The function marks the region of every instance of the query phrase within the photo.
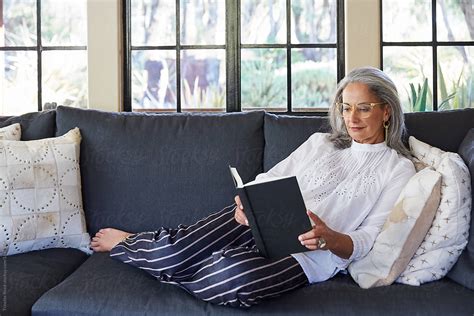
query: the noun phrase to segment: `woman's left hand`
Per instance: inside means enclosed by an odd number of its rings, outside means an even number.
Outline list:
[[[300,235],[298,238],[302,245],[303,245],[310,250],[316,250],[318,249],[327,250],[331,248],[331,244],[333,240],[334,231],[327,226],[318,216],[309,210],[307,210],[307,214],[312,220],[314,224],[312,229],[305,233]],[[322,244],[322,246],[318,248],[318,244]]]

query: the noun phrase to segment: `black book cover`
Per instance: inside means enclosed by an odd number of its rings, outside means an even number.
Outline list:
[[[236,185],[238,194],[244,207],[244,211],[250,225],[255,242],[262,255],[268,258],[280,258],[293,253],[308,251],[306,247],[302,246],[298,239],[298,236],[308,231],[312,228],[310,220],[306,213],[306,208],[296,177],[275,178],[269,181],[252,184],[243,185],[240,179],[240,186],[235,178],[235,174],[238,174],[234,167],[235,172],[231,172],[234,178]]]

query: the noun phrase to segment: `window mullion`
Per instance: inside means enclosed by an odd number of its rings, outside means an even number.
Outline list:
[[[181,45],[180,41],[181,37],[181,29],[180,0],[176,0],[176,73],[177,101],[177,112],[180,113],[181,111]]]
[[[291,87],[292,83],[291,70],[291,34],[291,2],[290,0],[286,0],[286,20],[287,34],[286,39],[287,43],[286,47],[287,53],[287,112],[290,113],[292,112],[292,91]]]
[[[41,25],[41,1],[37,0],[36,6],[37,20],[36,19],[37,25],[37,70],[38,90],[38,111],[42,111],[42,48]]]
[[[432,44],[433,42],[432,50],[433,66],[432,64],[433,74],[433,94],[432,92],[433,111],[437,111],[438,109],[438,104],[437,81],[437,63],[438,65],[437,58],[437,34],[436,11],[436,0],[432,0]]]
[[[131,0],[124,0],[124,5],[125,7],[123,11],[122,18],[123,22],[122,23],[123,27],[122,31],[123,37],[122,36],[123,42],[123,82],[124,80],[123,89],[123,111],[128,112],[132,112],[131,83],[131,19]]]
[[[236,112],[241,111],[240,98],[240,34],[239,30],[240,26],[240,19],[239,15],[240,1],[228,0],[226,2],[226,112]]]
[[[337,40],[336,38],[337,43],[337,47],[336,51],[337,57],[337,82],[343,79],[345,75],[345,47],[344,30],[345,26],[344,19],[345,21],[344,12],[344,0],[338,0],[336,4],[337,11],[336,16],[337,22]]]

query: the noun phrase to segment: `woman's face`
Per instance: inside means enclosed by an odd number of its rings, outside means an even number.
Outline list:
[[[385,138],[384,131],[383,122],[388,120],[390,116],[389,105],[377,105],[371,108],[370,115],[366,118],[361,118],[359,112],[353,109],[349,114],[343,117],[348,132],[352,139],[359,143],[374,144],[383,142]],[[362,103],[380,103],[382,100],[369,90],[368,86],[362,83],[349,83],[343,91],[342,96],[342,102],[353,106]]]

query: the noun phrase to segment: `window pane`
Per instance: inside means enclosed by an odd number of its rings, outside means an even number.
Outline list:
[[[132,51],[132,110],[142,110],[165,109],[176,110],[176,51],[172,50],[162,50],[158,51]]]
[[[225,50],[215,50],[183,50],[181,53],[181,105],[182,109],[199,109],[208,108],[225,110],[226,102],[225,83],[226,79],[225,74]]]
[[[257,0],[241,0],[241,42],[244,44],[263,44],[286,43],[286,0],[269,0],[265,1]]]
[[[47,102],[55,102],[59,105],[87,108],[88,104],[87,95],[87,51],[44,51],[42,57],[43,66],[42,73],[42,100],[43,104]]]
[[[87,45],[87,15],[86,0],[41,0],[41,29],[43,45],[68,46],[83,46]]]
[[[10,0],[2,0],[0,4],[2,8],[3,15],[0,19],[0,46],[31,46],[36,45],[36,0],[24,0],[20,1]]]
[[[336,89],[337,79],[337,72],[336,49],[312,48],[306,48],[302,49],[296,49],[292,50],[292,107],[296,111],[300,108],[303,112],[310,108],[328,108],[331,102],[332,96]]]
[[[180,10],[181,16],[181,44],[188,45],[221,45],[225,44],[225,0],[181,0]]]
[[[149,45],[153,46],[166,45],[176,45],[176,6],[175,1],[145,0],[131,0],[131,41],[133,46],[142,46]]]
[[[439,41],[469,41],[474,40],[474,1],[445,0],[437,0],[437,35]]]
[[[383,0],[382,2],[383,18],[382,16],[383,26],[383,40],[386,41],[402,42],[413,41],[432,41],[431,16],[431,0]]]
[[[438,47],[438,59],[439,63],[438,74],[438,98],[439,110],[444,110],[474,107],[474,47],[455,46],[457,47]]]
[[[241,99],[242,109],[265,108],[271,108],[277,110],[287,110],[287,58],[285,49],[241,49]]]
[[[38,107],[37,94],[38,87],[37,80],[37,59],[36,52],[18,51],[20,52],[0,52],[0,115],[20,115],[29,112],[37,111]]]
[[[308,1],[292,1],[291,10],[291,26],[292,32],[291,39],[292,43],[335,43],[337,31],[336,24],[336,0],[310,0]]]
[[[383,47],[383,58],[384,70],[391,78],[395,83],[402,103],[402,107],[405,112],[417,111],[432,110],[432,55],[432,51],[430,47]],[[417,103],[413,103],[414,99],[411,90],[410,84],[413,84],[415,91],[416,99],[422,100]],[[427,78],[428,89],[424,89],[427,93],[423,94],[423,86],[425,78]],[[422,102],[423,98],[417,98],[426,94],[426,102]],[[425,104],[426,108],[422,109]]]

